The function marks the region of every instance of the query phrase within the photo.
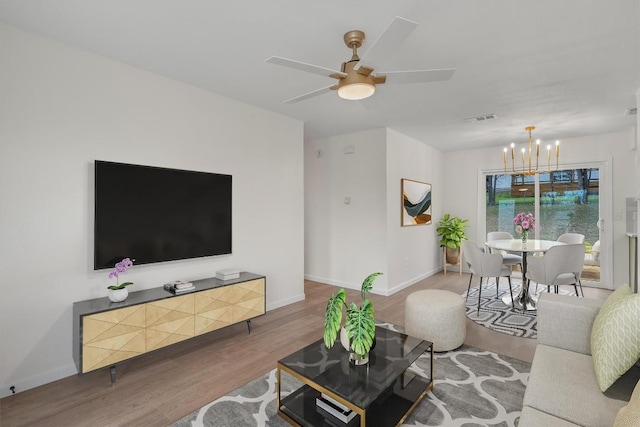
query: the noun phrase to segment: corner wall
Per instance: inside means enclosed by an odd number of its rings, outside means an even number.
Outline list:
[[[434,218],[438,218],[443,209],[441,202],[444,191],[441,184],[442,153],[392,129],[376,129],[306,142],[305,147],[305,275],[308,279],[358,290],[363,279],[371,272],[381,271],[385,274],[379,277],[374,284],[373,293],[389,295],[439,271],[441,261],[434,221],[431,225],[401,227],[401,179],[406,178],[431,183],[433,187]],[[350,204],[345,204],[345,197],[350,197]]]
[[[311,280],[359,290],[364,277],[373,272],[380,271],[385,273],[374,282],[374,293],[385,294],[388,282],[386,220],[386,130],[378,129],[305,142],[305,277]]]
[[[303,148],[303,126],[300,122],[5,26],[0,24],[0,115],[2,122],[0,129],[0,201],[0,272],[2,292],[0,320],[0,397],[7,395],[12,384],[18,392],[76,373],[72,358],[72,303],[76,301],[107,296],[108,271],[93,271],[93,163],[95,159],[228,174],[233,175],[233,255],[229,255],[132,267],[126,277],[135,283],[129,292],[155,287],[174,279],[192,280],[213,276],[218,269],[233,267],[267,276],[267,310],[304,299]]]
[[[437,223],[443,212],[443,196],[447,190],[443,187],[442,152],[392,129],[387,129],[387,216],[387,226],[389,283],[388,294],[394,293],[438,272],[442,267],[441,254],[438,244],[439,240],[436,231]],[[432,187],[432,223],[428,225],[410,226],[401,227],[401,182],[403,178],[429,183]]]

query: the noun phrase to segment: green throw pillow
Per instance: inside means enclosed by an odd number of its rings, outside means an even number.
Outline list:
[[[602,392],[606,391],[611,385],[640,359],[640,295],[633,293],[628,285],[624,284],[617,289],[608,297],[595,319],[592,330],[591,339],[591,349],[597,381]]]

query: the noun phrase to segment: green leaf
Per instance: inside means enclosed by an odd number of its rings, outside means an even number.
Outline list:
[[[364,300],[367,294],[371,292],[373,285],[373,283],[377,277],[378,276],[384,274],[380,272],[375,272],[377,273],[373,273],[366,277],[362,284],[361,291],[361,296],[362,300]]]
[[[362,357],[368,353],[372,345],[375,334],[375,325],[373,304],[368,299],[363,302],[362,308],[358,308],[356,304],[352,303],[348,306],[346,314],[345,328],[351,344],[351,348],[354,352]]]
[[[112,285],[107,287],[107,289],[114,290],[124,289],[126,286],[133,285],[133,282],[126,282],[119,285]]]
[[[324,343],[327,348],[331,348],[334,344],[338,335],[342,320],[342,309],[345,304],[346,294],[344,289],[340,289],[336,294],[334,294],[329,298],[325,312],[324,327]]]

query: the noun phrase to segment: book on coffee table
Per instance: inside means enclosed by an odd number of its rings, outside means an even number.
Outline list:
[[[317,407],[322,409],[330,414],[342,422],[347,423],[353,419],[357,414],[357,413],[323,393],[318,397],[316,399],[316,403]]]

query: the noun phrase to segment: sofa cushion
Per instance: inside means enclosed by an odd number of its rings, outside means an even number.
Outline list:
[[[530,407],[524,406],[518,422],[518,427],[574,427],[578,425],[546,413],[542,412]]]
[[[625,407],[621,408],[616,417],[613,427],[637,427],[640,420],[640,382],[638,382],[635,387],[634,391],[629,402]]]
[[[608,297],[594,321],[591,337],[591,351],[599,389],[604,392],[621,376],[633,366],[640,357],[640,328],[638,322],[640,315],[640,295],[632,293],[628,285],[624,284],[617,289]]]
[[[545,413],[555,415],[567,421],[584,426],[611,426],[619,409],[625,406],[627,402],[609,398],[600,392],[594,370],[591,356],[540,344],[538,343],[531,368],[529,383],[524,396],[524,404]]]

